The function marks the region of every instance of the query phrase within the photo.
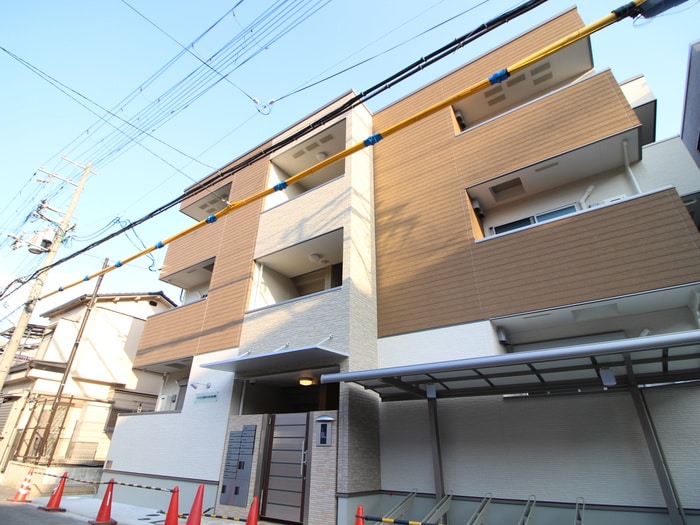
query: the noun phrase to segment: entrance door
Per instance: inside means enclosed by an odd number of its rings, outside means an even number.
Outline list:
[[[299,523],[303,522],[304,510],[306,467],[308,418],[306,413],[272,415],[269,436],[268,461],[264,483],[263,499],[261,507],[261,517]]]

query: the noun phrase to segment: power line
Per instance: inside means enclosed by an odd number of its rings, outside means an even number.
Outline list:
[[[134,89],[112,108],[112,113],[122,112],[132,102],[167,71],[182,57],[188,52],[186,50],[182,50],[173,57]],[[86,132],[81,134],[58,151],[54,156],[57,156],[64,151],[68,151],[85,143],[89,136],[94,135],[102,126],[106,124],[105,120],[98,118],[97,121],[87,128]],[[220,17],[220,18],[201,33],[190,43],[188,47],[193,47],[206,36],[228,15],[234,11],[230,9]],[[83,155],[77,155],[89,158],[94,158],[98,156],[90,149]]]
[[[178,44],[183,50],[110,111],[76,90],[59,81],[39,68],[6,49],[2,49],[20,63],[98,117],[97,125],[93,125],[87,135],[93,134],[105,124],[113,129],[86,152],[77,156],[92,158],[94,165],[101,165],[125,152],[127,148],[135,143],[193,182],[193,178],[143,144],[141,140],[144,136],[152,138],[193,161],[213,170],[210,166],[159,139],[143,128],[154,130],[204,94],[222,79],[234,85],[227,77],[234,69],[225,74],[220,73],[217,69],[201,59],[189,50],[241,4],[241,0],[205,30],[187,47]],[[231,64],[232,53],[242,57],[248,45],[245,41],[249,33],[257,35],[258,49],[235,67],[238,67],[278,40],[329,2],[304,0],[285,6],[288,2],[278,2],[266,10],[213,55],[210,59],[227,60],[226,64]],[[190,53],[203,64],[194,72],[212,72],[220,79],[212,84],[207,79],[210,75],[192,84],[193,72],[182,79],[129,121],[118,114],[146,87],[150,85],[185,53]],[[181,106],[158,108],[158,120],[148,122],[148,114],[143,112],[162,104],[162,97],[171,97],[174,103],[180,102]],[[192,97],[182,102],[182,93]],[[87,138],[82,138],[78,145],[83,144]],[[99,108],[103,113],[96,112],[93,107]],[[114,119],[122,124],[115,124]],[[79,140],[74,138],[72,144]]]
[[[421,37],[479,7],[491,1],[492,0],[484,0],[463,11],[407,39],[378,53],[351,65],[339,71],[314,82],[309,82],[286,94],[274,99],[275,103],[332,79],[369,62],[387,54]],[[378,39],[364,46],[362,49],[366,49],[387,36],[405,25],[409,22],[419,17],[431,8],[428,8],[411,19],[405,22],[391,31],[384,34]],[[336,66],[344,62],[347,58],[335,64]],[[353,53],[354,56],[356,54],[360,51]],[[325,71],[332,69],[333,66]]]
[[[122,133],[128,137],[130,136],[120,128],[116,127],[104,116],[98,113],[82,101],[84,101],[98,108],[106,114],[121,121],[127,126],[136,130],[140,134],[144,134],[180,154],[213,170],[214,168],[196,159],[156,137],[146,131],[136,127],[133,123],[127,121],[76,90],[68,86],[0,45],[1,50],[57,89],[63,93],[107,124],[113,127],[117,132]],[[140,146],[166,164],[177,170],[177,168],[168,161],[148,148],[137,142]]]
[[[197,54],[192,51],[190,47],[186,47],[168,33],[131,5],[125,0],[121,0],[121,2],[154,27],[168,38],[202,63],[206,67],[211,68],[215,73],[220,74],[219,72],[214,69],[206,62],[200,58]],[[224,78],[228,83],[250,99],[251,101],[255,102],[255,99],[248,94],[244,90],[227,78]],[[215,25],[227,15],[232,12],[245,1],[243,0],[239,0],[238,3],[214,24]]]
[[[181,195],[118,231],[52,264],[51,267],[58,266],[151,219],[187,199],[206,191],[223,179],[257,162],[336,118],[349,110],[381,93],[454,52],[500,26],[546,2],[548,0],[529,0],[516,7],[499,15],[458,38],[416,61],[347,101],[339,107],[327,113],[303,128],[271,146],[262,149],[245,160],[216,173],[205,183],[195,186]]]
[[[331,0],[301,0],[293,3],[286,1],[278,2],[265,11],[243,30],[231,39],[205,61],[206,66],[201,64],[175,84],[156,97],[154,101],[140,110],[130,118],[130,122],[139,122],[135,130],[127,130],[121,134],[112,132],[100,142],[100,149],[107,152],[102,157],[87,152],[75,156],[94,159],[95,166],[102,166],[107,158],[114,159],[115,154],[124,152],[135,143],[138,143],[142,136],[137,129],[146,129],[154,131],[176,116],[238,69],[274,43]],[[251,46],[248,42],[250,35],[254,35],[256,46]]]

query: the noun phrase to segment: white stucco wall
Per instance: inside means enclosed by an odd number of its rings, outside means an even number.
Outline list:
[[[189,381],[205,384],[211,381],[211,387],[188,388],[182,412],[123,415],[118,418],[107,458],[109,469],[114,472],[141,473],[147,475],[155,472],[160,476],[166,476],[217,481],[222,453],[225,442],[234,374],[200,367],[204,363],[218,361],[233,357],[235,350],[223,350],[194,357]]]
[[[680,196],[700,191],[700,169],[695,163],[680,137],[675,137],[650,144],[643,148],[643,161],[632,166],[634,172],[643,191],[649,191],[656,188],[670,185],[675,186]]]
[[[505,349],[498,342],[494,328],[489,321],[478,322],[447,327],[382,338],[378,341],[378,368],[408,365],[484,356],[505,353]]]
[[[632,400],[628,392],[601,394],[508,399],[492,397],[438,400],[438,408],[445,490],[458,495],[480,497],[489,491],[497,498],[525,499],[532,494],[550,501],[573,503],[579,497],[584,497],[587,504],[597,504],[663,507],[664,502]],[[403,490],[434,491],[426,401],[384,403],[381,410],[382,490]],[[676,484],[687,508],[698,508],[697,475],[700,463],[696,442],[700,388],[645,391],[661,438],[661,445],[671,465]]]

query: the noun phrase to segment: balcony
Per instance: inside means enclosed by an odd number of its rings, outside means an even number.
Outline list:
[[[476,95],[464,99],[453,106],[458,131],[464,131],[576,80],[589,72],[593,69],[590,42],[586,39],[571,45],[517,73],[506,80]]]
[[[473,228],[477,239],[497,235],[612,202],[640,193],[640,187],[630,168],[631,163],[639,161],[641,157],[638,127],[625,132],[614,135],[576,149],[472,186],[467,189],[468,198],[474,212]]]
[[[289,178],[344,150],[346,145],[346,121],[344,119],[322,130],[310,138],[285,150],[271,159],[269,178],[270,187],[286,182]],[[265,201],[264,209],[268,210],[343,175],[345,171],[345,161],[338,161],[311,174],[285,189],[268,196]]]
[[[496,236],[475,243],[473,252],[476,282],[484,313],[488,317],[507,315],[560,305],[573,304],[700,281],[700,267],[697,263],[699,234],[686,210],[683,202],[674,189],[667,188],[611,203],[547,222]]]
[[[190,217],[196,221],[201,221],[225,208],[229,201],[231,189],[231,182],[217,188],[205,191],[204,196],[197,199],[190,199],[186,201],[181,208],[181,212]]]
[[[250,310],[266,307],[327,290],[342,286],[343,254],[343,229],[328,233],[256,258],[253,289],[251,295]]]

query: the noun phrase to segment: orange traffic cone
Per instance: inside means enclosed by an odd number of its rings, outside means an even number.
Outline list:
[[[60,504],[68,474],[69,473],[65,472],[64,473],[55,489],[54,490],[46,506],[42,506],[38,507],[39,510],[53,512],[64,512],[67,510],[65,508],[61,508]]]
[[[365,523],[364,514],[364,510],[362,505],[358,505],[355,518],[355,525],[364,525]]]
[[[118,522],[111,518],[111,509],[114,481],[112,477],[108,483],[107,489],[104,495],[103,500],[99,509],[96,519],[87,522],[91,525],[117,525]]]
[[[179,495],[179,487],[175,486],[172,491],[172,494],[168,510],[166,516],[166,518],[163,525],[178,525]]]
[[[32,501],[26,499],[30,489],[31,478],[33,474],[34,468],[32,467],[27,474],[24,479],[17,491],[13,499],[8,500],[8,501],[24,503],[29,503]]]
[[[204,484],[200,484],[196,493],[189,515],[186,522],[186,525],[201,525],[201,521],[203,502]]]
[[[247,515],[246,525],[258,525],[259,509],[258,497],[254,495],[253,501],[249,510],[248,517]]]

